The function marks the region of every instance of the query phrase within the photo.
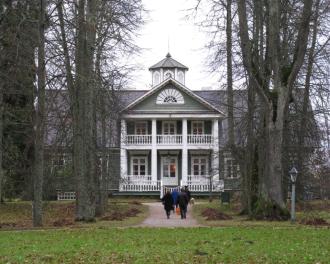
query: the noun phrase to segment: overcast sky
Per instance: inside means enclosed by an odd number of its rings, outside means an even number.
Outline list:
[[[196,1],[192,0],[143,0],[144,6],[149,11],[148,20],[140,32],[141,35],[137,41],[138,45],[144,50],[137,60],[143,70],[136,72],[133,84],[134,89],[150,89],[151,77],[148,68],[164,58],[168,51],[168,39],[169,41],[169,50],[173,58],[189,68],[186,78],[186,86],[191,89],[199,89],[206,87],[218,88],[216,75],[208,73],[209,69],[205,66],[206,52],[203,48],[206,40],[206,35],[194,24],[194,20],[185,18],[188,13],[187,10],[192,7]]]

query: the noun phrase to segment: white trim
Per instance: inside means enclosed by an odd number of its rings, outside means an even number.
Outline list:
[[[143,113],[135,114],[124,114],[122,117],[126,119],[144,119],[151,118],[149,119],[155,118],[159,119],[166,118],[180,119],[184,118],[191,119],[196,119],[196,117],[208,119],[221,118],[225,117],[224,116],[217,114],[206,114],[196,113],[196,111],[193,111],[191,112],[196,114],[184,114],[176,113],[174,114],[166,113],[148,114],[150,113],[142,114]],[[155,111],[153,110],[153,112],[157,112]]]
[[[179,183],[178,166],[178,156],[173,156],[173,155],[171,156],[170,154],[169,158],[171,159],[175,159],[176,170],[175,172],[176,174],[174,178],[170,177],[166,177],[165,180],[168,179],[172,179],[174,181],[175,178],[175,185]],[[164,156],[166,155],[162,156],[161,157],[161,179],[164,183],[164,174],[163,170],[164,162],[164,158],[168,158],[168,156]],[[172,183],[166,183],[164,184],[168,184],[172,185]]]
[[[202,120],[192,120],[191,123],[191,135],[195,135],[193,132],[193,125],[196,124],[201,123],[202,125],[202,132],[201,134],[205,134],[205,122]],[[195,134],[198,135],[199,135],[199,134]]]
[[[224,113],[212,105],[196,94],[184,85],[172,78],[169,78],[154,87],[148,92],[143,95],[131,103],[120,112],[122,112],[129,109],[145,99],[147,97],[148,97],[156,92],[166,85],[171,82],[179,89],[194,98],[198,101],[203,104],[208,108],[217,112],[221,114],[222,118],[226,115]]]
[[[131,156],[130,161],[131,172],[130,175],[135,176],[145,176],[149,175],[148,172],[148,157],[146,156]],[[141,175],[140,172],[140,167],[139,167],[138,171],[139,169],[139,173],[138,175],[134,175],[133,170],[134,172],[133,167],[133,159],[144,159],[145,161],[145,175]],[[140,161],[138,165],[140,166]]]

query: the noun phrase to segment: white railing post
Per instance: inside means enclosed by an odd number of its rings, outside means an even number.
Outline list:
[[[152,119],[152,143],[151,160],[151,179],[154,181],[158,180],[157,179],[157,123],[156,119]]]

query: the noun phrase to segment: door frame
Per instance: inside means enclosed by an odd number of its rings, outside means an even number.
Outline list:
[[[178,185],[179,183],[179,178],[178,161],[178,156],[176,155],[171,155],[170,157],[169,155],[170,159],[175,159],[176,169],[175,174],[176,172],[176,177],[173,179],[176,179],[176,183],[174,184],[168,184],[171,185]],[[168,158],[169,157],[167,156],[161,156],[161,180],[164,180],[164,170],[163,172],[164,162],[164,158]],[[170,178],[172,177],[169,177],[165,178],[165,179]]]

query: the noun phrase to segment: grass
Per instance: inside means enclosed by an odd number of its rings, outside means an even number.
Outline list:
[[[280,221],[260,221],[250,220],[245,216],[239,216],[240,209],[239,205],[235,202],[230,204],[222,204],[218,201],[214,201],[211,203],[205,200],[201,200],[196,204],[194,206],[193,214],[197,221],[202,225],[220,227],[220,226],[233,227],[256,227],[260,226],[269,227],[292,227],[292,224],[288,221],[278,222]],[[325,219],[330,224],[330,201],[313,201],[306,203],[298,203],[297,208],[296,219],[298,224],[302,219],[309,218],[313,218],[317,217]],[[207,208],[211,208],[216,209],[232,217],[232,220],[223,220],[209,221],[204,218],[200,213]]]
[[[114,213],[124,213],[134,208],[137,209],[141,212],[133,217],[128,217],[120,221],[104,221],[99,218],[96,219],[96,223],[91,223],[89,224],[74,222],[74,202],[68,201],[59,201],[45,202],[43,209],[43,223],[46,228],[57,226],[87,227],[90,226],[103,226],[118,227],[135,225],[141,223],[148,213],[148,206],[133,202],[135,199],[111,199],[109,202],[106,215],[110,215]],[[18,201],[20,202],[8,202],[4,204],[0,204],[0,230],[9,228],[24,229],[32,228],[31,202]]]
[[[227,228],[177,228],[173,229],[159,228],[97,228],[21,231],[2,231],[0,237],[0,263],[144,263],[268,263],[329,263],[330,255],[330,229],[323,229],[304,227],[287,228],[279,227],[260,227],[256,228],[246,227],[229,227]]]

